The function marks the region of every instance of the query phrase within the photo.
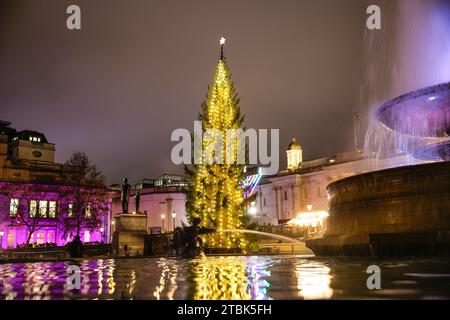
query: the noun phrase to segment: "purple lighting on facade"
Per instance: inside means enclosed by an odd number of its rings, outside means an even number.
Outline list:
[[[25,199],[20,199],[20,203],[24,205],[25,216],[29,224],[34,219],[30,217],[30,201],[36,202],[36,214],[40,214],[41,207],[41,203],[46,205],[47,214],[46,217],[39,218],[37,226],[30,240],[30,244],[41,244],[52,243],[61,246],[72,240],[75,235],[65,236],[64,231],[65,227],[64,220],[68,218],[68,205],[71,200],[67,197],[62,197],[61,194],[69,194],[74,187],[58,185],[43,185],[19,184],[18,190],[33,187],[39,189],[35,196],[26,195]],[[18,218],[11,215],[10,196],[4,193],[0,195],[0,228],[4,233],[1,242],[1,248],[5,249],[10,248],[15,248],[20,245],[26,244],[29,234],[29,230],[24,223]],[[101,215],[99,227],[93,230],[89,228],[81,227],[80,237],[83,242],[101,242],[109,237],[109,234],[102,234],[101,229],[108,232],[109,228],[108,211],[106,211]],[[0,190],[5,190],[14,183],[8,182],[0,182]],[[55,215],[49,213],[50,207],[50,203],[54,204]],[[110,208],[109,204],[105,202],[105,208]]]

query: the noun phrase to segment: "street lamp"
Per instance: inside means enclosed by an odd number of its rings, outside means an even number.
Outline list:
[[[163,234],[164,230],[164,223],[165,215],[163,214],[161,215],[162,223],[162,230],[161,230]]]
[[[173,229],[175,232],[175,226],[176,222],[175,217],[176,219],[176,214],[174,210],[172,214],[173,222]]]
[[[308,211],[311,211],[312,210],[312,206],[313,205],[309,204],[307,206]]]
[[[0,232],[0,251],[3,251],[3,247],[2,243],[4,234],[4,232],[2,229]]]

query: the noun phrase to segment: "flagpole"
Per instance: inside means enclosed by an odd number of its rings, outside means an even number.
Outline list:
[[[357,134],[357,130],[356,125],[357,121],[360,121],[360,118],[358,113],[357,112],[353,112],[353,122],[354,140],[355,152],[358,152],[358,147]]]
[[[356,121],[355,116],[353,116],[353,122],[354,132],[354,136],[355,152],[357,152],[358,151],[357,142],[356,124],[357,119]]]

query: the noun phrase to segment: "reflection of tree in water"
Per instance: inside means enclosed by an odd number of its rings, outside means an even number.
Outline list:
[[[266,270],[266,266],[256,259],[252,258],[232,257],[210,257],[212,258],[197,259],[192,261],[190,270],[191,274],[191,280],[194,285],[192,295],[193,299],[200,300],[221,299],[228,300],[268,299],[267,291],[270,284],[263,278],[270,277],[270,272]]]
[[[114,280],[114,272],[116,268],[114,259],[100,259],[98,260],[85,260],[80,262],[81,276],[81,287],[79,291],[68,292],[68,294],[73,294],[72,298],[96,298],[98,297],[102,299],[112,298],[116,287],[116,283]]]
[[[297,287],[299,291],[299,296],[305,299],[330,299],[333,295],[333,290],[330,285],[331,281],[330,268],[323,263],[318,261],[304,260],[296,261],[295,270],[297,278]]]
[[[158,266],[161,270],[161,274],[159,282],[154,290],[153,295],[157,300],[163,299],[174,300],[174,294],[178,287],[176,281],[179,267],[174,260],[168,260],[162,257],[158,262]],[[165,293],[165,295],[162,294]]]

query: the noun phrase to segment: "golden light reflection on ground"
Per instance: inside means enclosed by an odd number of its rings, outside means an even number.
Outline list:
[[[295,268],[295,274],[296,272],[298,282],[297,287],[299,291],[299,297],[306,299],[330,299],[333,295],[333,290],[330,285],[331,281],[330,269],[324,264],[318,261],[307,260],[302,260],[301,262],[297,262]]]
[[[38,300],[47,299],[217,299],[333,299],[426,298],[432,296],[449,299],[448,282],[442,280],[443,275],[447,278],[450,262],[445,260],[416,259],[379,261],[385,276],[382,290],[367,290],[366,285],[367,276],[366,271],[367,266],[374,263],[374,260],[334,259],[325,259],[296,255],[281,255],[277,256],[212,256],[200,259],[160,258],[130,259],[105,259],[76,261],[0,264],[0,299]],[[77,265],[81,271],[81,289],[71,290],[66,286],[69,265]]]
[[[194,300],[213,300],[215,299],[228,300],[268,299],[268,287],[271,285],[263,278],[270,277],[270,272],[266,270],[257,258],[250,257],[246,259],[242,259],[242,257],[210,257],[199,259],[192,261],[192,269],[194,284]]]

